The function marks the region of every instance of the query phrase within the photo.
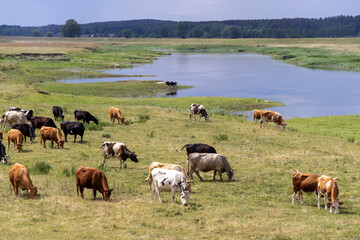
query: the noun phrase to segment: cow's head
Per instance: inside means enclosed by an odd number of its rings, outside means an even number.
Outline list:
[[[36,198],[37,196],[37,188],[35,187],[30,187],[28,190],[28,194],[30,198]]]
[[[132,161],[137,162],[138,162],[137,155],[136,156],[135,152],[132,152],[129,156]]]
[[[284,122],[281,126],[282,131],[284,131],[286,126],[288,125],[285,123]]]
[[[124,117],[120,117],[121,124],[122,122],[123,124],[125,120]]]
[[[209,114],[205,115],[205,121],[208,122],[209,120],[209,115],[207,115]]]
[[[7,164],[7,163],[10,158],[10,156],[8,155],[4,155],[4,158],[3,156],[2,161],[4,165]],[[1,163],[1,162],[0,161],[0,163]]]
[[[22,149],[23,144],[16,144],[17,150],[17,152],[20,152]]]
[[[93,120],[96,125],[98,125],[98,119],[94,117],[94,119]]]
[[[333,202],[328,202],[327,205],[333,209],[335,214],[338,214],[339,212],[339,205],[341,205],[344,203],[342,202],[341,202],[337,200]]]
[[[64,147],[65,140],[59,140],[59,148],[63,149]]]
[[[228,177],[230,181],[235,181],[234,175],[234,171],[232,168],[229,172]]]
[[[188,191],[183,191],[179,194],[181,194],[181,201],[184,206],[186,206],[189,204],[187,203],[190,195],[190,192]]]
[[[109,201],[110,199],[111,193],[113,190],[114,189],[109,189],[107,190],[102,190],[103,199],[106,201]]]

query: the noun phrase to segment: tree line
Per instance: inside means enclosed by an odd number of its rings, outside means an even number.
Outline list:
[[[92,37],[124,37],[128,38],[132,37],[137,38],[147,37],[154,38],[304,38],[327,37],[354,37],[359,36],[360,28],[360,15],[356,16],[341,16],[322,18],[294,18],[272,19],[246,20],[206,21],[200,22],[184,21],[180,22],[172,21],[152,20],[150,19],[106,22],[100,22],[84,24],[79,24],[78,31],[73,37],[83,36]],[[18,26],[0,25],[0,36],[65,36],[63,28],[67,26],[69,19],[65,25],[50,25],[38,27],[24,27]],[[75,20],[71,19],[73,24],[78,24]]]

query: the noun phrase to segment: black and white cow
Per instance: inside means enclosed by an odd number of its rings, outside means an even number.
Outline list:
[[[7,164],[7,163],[10,158],[10,156],[6,155],[6,152],[5,147],[2,142],[1,140],[0,142],[0,165],[1,163],[1,162],[5,164]]]
[[[65,121],[60,124],[60,127],[63,132],[64,132],[65,138],[66,143],[67,141],[67,134],[74,135],[74,142],[76,142],[76,138],[78,134],[81,138],[81,142],[83,142],[83,137],[85,129],[84,124],[80,122],[66,121]]]
[[[24,123],[22,124],[14,124],[12,125],[12,129],[16,129],[18,130],[24,135],[25,141],[26,143],[26,137],[29,137],[30,139],[30,143],[32,143],[35,137],[35,133],[34,130],[30,124]]]
[[[53,108],[52,109],[55,121],[57,121],[57,120],[59,117],[63,119],[64,119],[63,111],[61,107],[62,106],[53,106]]]
[[[76,110],[74,112],[74,118],[78,121],[82,120],[84,124],[85,122],[89,124],[90,121],[92,121],[96,124],[98,125],[98,119],[91,115],[88,111]]]
[[[208,115],[204,106],[199,104],[191,104],[190,107],[190,119],[191,121],[193,117],[196,122],[196,118],[195,115],[199,115],[199,121],[201,121],[201,117],[203,116],[205,117],[205,121],[209,121],[209,115]]]
[[[103,163],[104,169],[106,165],[106,160],[110,158],[111,157],[115,157],[119,158],[120,162],[120,169],[122,164],[124,168],[125,166],[124,161],[128,158],[135,162],[138,162],[137,156],[134,151],[133,153],[128,149],[127,148],[124,143],[116,142],[111,142],[105,141],[100,147],[103,151],[103,157],[104,155]]]

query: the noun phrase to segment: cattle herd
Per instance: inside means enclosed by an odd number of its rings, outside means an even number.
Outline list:
[[[204,144],[185,144],[179,152],[186,148],[187,156],[187,173],[180,165],[155,162],[150,164],[147,178],[142,182],[148,182],[150,191],[152,183],[154,187],[154,201],[158,198],[161,203],[160,191],[167,191],[172,192],[172,202],[174,202],[175,192],[181,193],[181,203],[187,207],[192,185],[194,183],[193,172],[203,181],[199,171],[206,172],[213,171],[213,181],[217,173],[222,181],[222,173],[226,173],[229,181],[234,181],[234,172],[225,156],[217,153],[214,147]],[[31,144],[35,137],[35,129],[40,128],[40,141],[46,149],[46,140],[51,140],[51,147],[56,143],[59,149],[63,149],[68,135],[74,135],[74,143],[78,134],[81,138],[82,143],[85,130],[84,123],[93,122],[98,125],[98,119],[86,111],[74,110],[74,117],[76,121],[62,121],[59,129],[51,118],[47,117],[33,116],[33,110],[24,110],[20,108],[11,107],[2,117],[0,121],[3,130],[8,126],[12,128],[8,131],[8,152],[12,141],[13,148],[20,152],[28,136]],[[317,203],[319,210],[321,197],[324,197],[325,209],[329,206],[331,212],[339,213],[339,205],[343,204],[338,199],[339,189],[335,178],[313,174],[305,174],[297,171],[292,176],[293,189],[292,204],[295,204],[295,195],[299,191],[299,201],[303,204],[302,192],[315,192],[317,197]],[[106,177],[103,171],[97,169],[80,166],[75,173],[77,194],[84,198],[83,194],[84,188],[93,189],[93,195],[95,200],[97,190],[101,193],[105,201],[109,200],[113,189],[109,188]],[[37,189],[31,181],[28,169],[24,165],[16,163],[10,168],[9,177],[15,196],[17,196],[19,187],[27,192],[30,198],[36,197]],[[120,159],[120,168],[126,168],[125,162],[128,157],[134,162],[138,162],[137,155],[128,149],[123,142],[111,142],[105,141],[101,145],[103,156],[103,167],[106,168],[106,160],[112,157]],[[254,109],[253,114],[254,121],[260,120],[260,128],[264,127],[266,122],[275,122],[275,128],[285,129],[286,125],[281,114],[273,111]],[[199,122],[203,116],[209,122],[209,116],[202,104],[190,104],[190,119],[196,120],[195,115],[199,115]],[[117,119],[119,125],[125,121],[119,109],[112,106],[109,110],[110,120],[113,125]],[[6,164],[10,157],[6,154],[5,147],[1,141],[4,134],[0,131],[0,163]],[[54,106],[52,110],[55,120],[64,119],[63,111],[60,106]],[[62,139],[61,129],[63,132],[66,139]]]

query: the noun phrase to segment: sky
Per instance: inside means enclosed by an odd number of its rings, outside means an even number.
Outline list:
[[[181,21],[199,21],[239,19],[275,19],[300,17],[311,18],[316,18],[343,15],[349,15],[353,16],[360,15],[360,0],[0,0],[0,25],[41,26],[52,24],[63,24],[69,19],[74,19],[80,24],[97,22],[142,19],[151,19]]]

